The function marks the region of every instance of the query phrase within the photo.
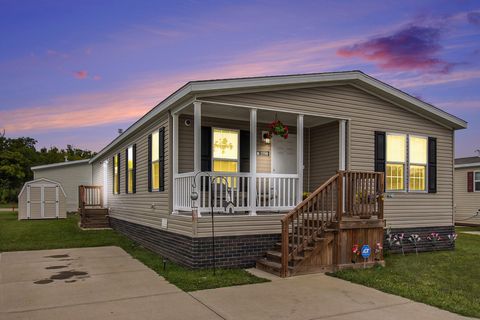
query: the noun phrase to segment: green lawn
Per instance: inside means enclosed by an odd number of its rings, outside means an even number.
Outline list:
[[[0,208],[9,208],[11,209],[13,207],[17,208],[19,206],[15,203],[10,203],[6,204],[4,203],[0,203]]]
[[[18,221],[16,213],[6,212],[0,212],[0,252],[9,251],[88,247],[118,245],[131,255],[184,291],[191,291],[229,286],[265,282],[269,280],[256,277],[241,269],[219,269],[214,277],[212,270],[190,270],[168,261],[166,270],[163,269],[163,259],[156,254],[136,244],[127,238],[112,230],[84,231],[77,227],[78,215],[69,215],[67,219],[56,220]]]
[[[462,234],[461,231],[470,230],[480,230],[480,228],[456,228],[459,234],[456,244],[456,251],[421,253],[417,256],[413,254],[401,255],[389,255],[385,257],[387,267],[377,267],[365,270],[348,270],[337,272],[331,275],[353,282],[375,288],[379,290],[411,299],[467,316],[480,317],[480,235],[474,235]]]

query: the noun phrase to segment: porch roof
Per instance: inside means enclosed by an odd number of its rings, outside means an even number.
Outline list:
[[[318,84],[350,84],[362,89],[423,116],[436,121],[452,129],[463,129],[467,127],[467,122],[438,108],[370,76],[358,70],[350,71],[304,74],[239,78],[192,81],[188,82],[157,105],[104,148],[94,157],[90,160],[90,164],[100,158],[161,112],[189,103],[195,96],[200,94],[238,90],[264,90],[270,88],[278,90],[295,86]]]

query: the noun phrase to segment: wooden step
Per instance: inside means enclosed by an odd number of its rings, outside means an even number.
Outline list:
[[[271,261],[265,258],[256,261],[256,268],[274,274],[278,276],[281,276],[281,264],[277,262]]]

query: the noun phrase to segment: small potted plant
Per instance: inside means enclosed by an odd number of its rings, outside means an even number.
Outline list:
[[[275,119],[270,125],[269,130],[270,139],[273,135],[276,135],[284,138],[285,140],[286,138],[287,140],[289,131],[288,126],[284,125],[280,120]]]
[[[367,190],[362,190],[364,191],[357,191],[355,195],[355,204],[354,202],[356,212],[359,212],[359,217],[362,219],[367,219],[371,218],[371,214],[368,209],[364,207],[368,206],[367,207],[373,204],[374,204],[374,197],[367,192]]]

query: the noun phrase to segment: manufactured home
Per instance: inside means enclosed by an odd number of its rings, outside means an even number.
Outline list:
[[[284,276],[291,274],[352,266],[352,246],[367,244],[372,248],[383,242],[385,227],[397,232],[426,234],[434,231],[446,236],[454,231],[453,167],[455,130],[466,128],[466,122],[359,71],[200,81],[189,82],[156,106],[90,160],[93,172],[93,186],[102,186],[103,206],[108,208],[111,226],[147,247],[172,260],[193,268],[211,267],[213,263],[223,267],[247,267],[255,265]],[[372,254],[367,263],[372,264],[383,259]],[[216,256],[212,258],[212,235],[214,236]],[[445,241],[442,248],[453,247]]]
[[[480,156],[455,159],[454,195],[455,203],[455,223],[458,225],[480,225]]]

